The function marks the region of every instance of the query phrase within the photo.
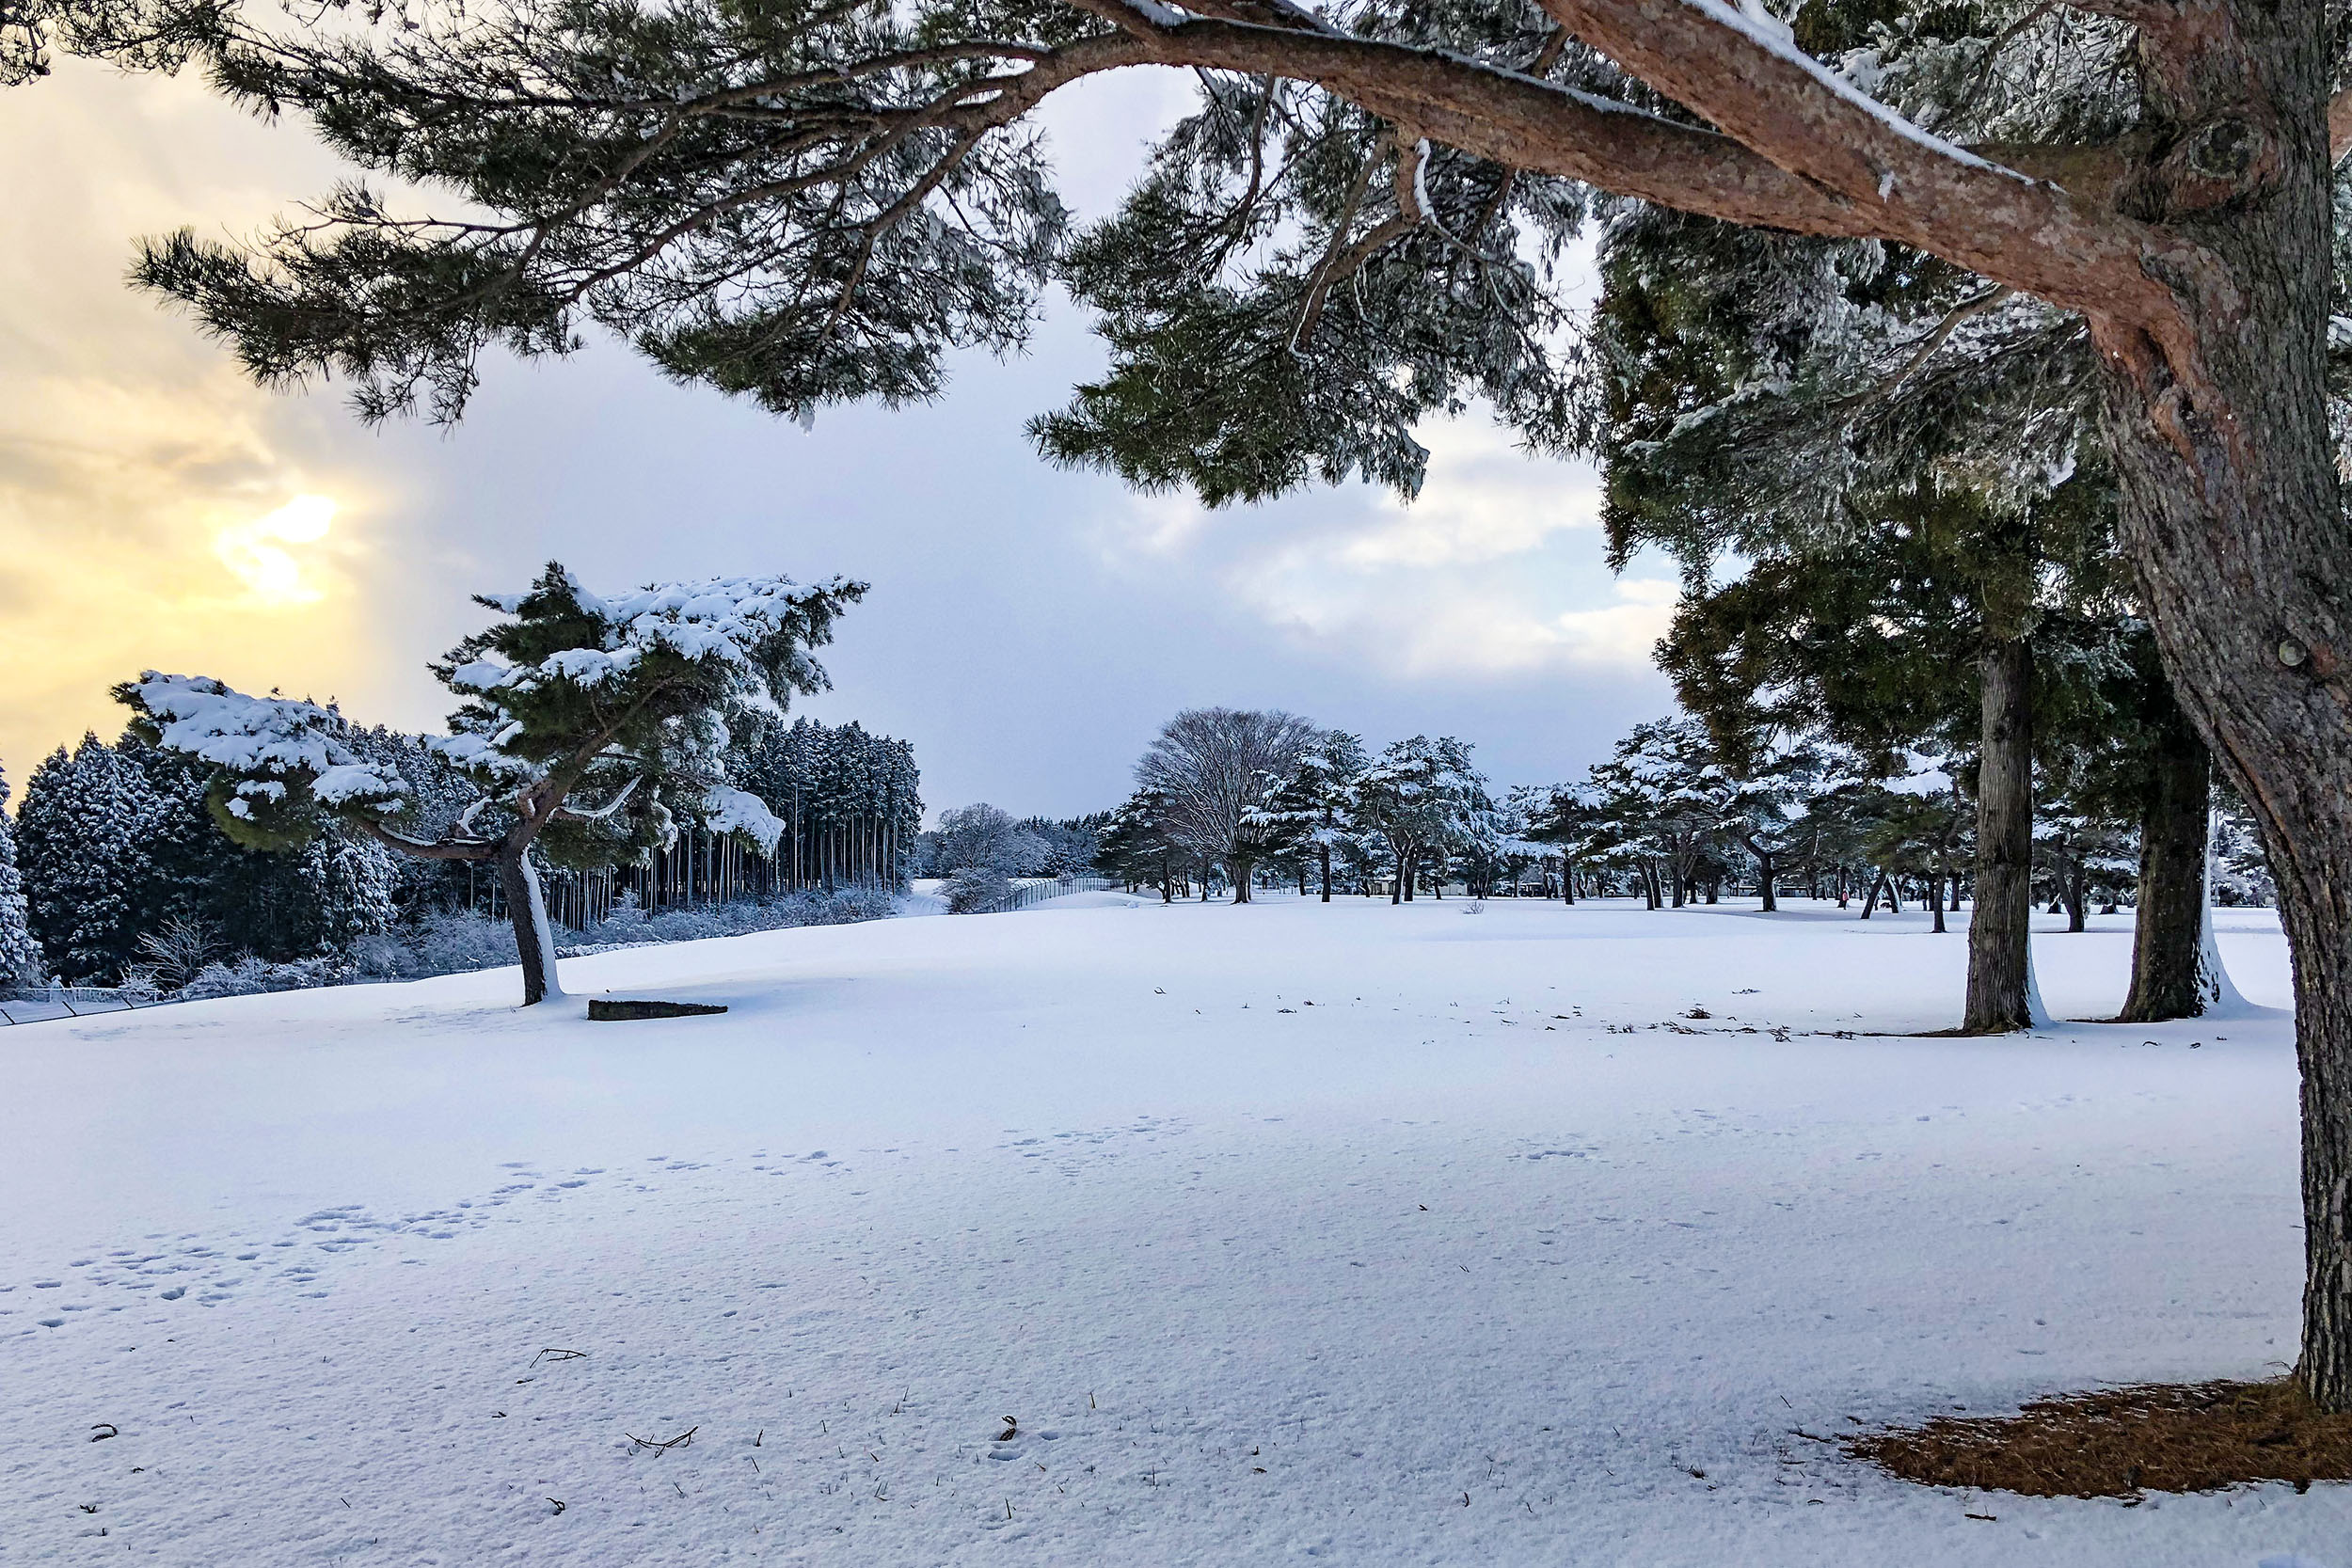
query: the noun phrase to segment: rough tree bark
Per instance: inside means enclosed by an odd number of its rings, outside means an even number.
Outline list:
[[[2163,224],[2172,243],[2147,250],[2141,264],[2175,299],[2180,326],[2169,333],[2091,318],[2105,365],[2105,420],[2122,486],[2122,528],[2174,690],[2258,818],[2277,879],[2296,985],[2307,1276],[2300,1381],[2325,1410],[2352,1410],[2352,550],[2328,438],[2324,388],[2332,211],[2326,31],[2318,0],[2242,1],[2167,10],[2142,45],[2143,96],[2155,138],[2128,176],[2120,205],[2128,216]]]
[[[1998,1033],[2026,1028],[2032,1021],[2027,1001],[2032,845],[2032,655],[2024,637],[1988,637],[1979,660],[1982,724],[1979,768],[1976,902],[1969,933],[1969,956],[1963,1032]]]

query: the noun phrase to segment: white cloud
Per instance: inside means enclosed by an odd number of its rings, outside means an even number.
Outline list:
[[[1452,420],[1420,434],[1432,453],[1428,479],[1420,497],[1408,503],[1384,493],[1380,510],[1391,520],[1351,538],[1341,555],[1346,564],[1367,569],[1394,565],[1424,567],[1487,561],[1541,550],[1555,533],[1598,527],[1601,496],[1598,476],[1589,466],[1530,458],[1491,420]]]
[[[1419,433],[1433,455],[1422,496],[1409,502],[1362,485],[1214,514],[1184,495],[1135,499],[1120,509],[1102,544],[1113,562],[1164,582],[1175,594],[1233,602],[1309,651],[1410,678],[1511,676],[1545,671],[1645,668],[1671,616],[1677,584],[1654,575],[1619,578],[1608,572],[1599,533],[1601,480],[1590,464],[1528,457],[1490,418],[1477,417],[1440,422]]]

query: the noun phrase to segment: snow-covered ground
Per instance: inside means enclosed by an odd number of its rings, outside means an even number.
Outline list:
[[[512,971],[209,1003],[0,1031],[0,1560],[197,1564],[1215,1563],[2243,1565],[2279,1559],[2352,1568],[2352,1487],[2091,1502],[1938,1492],[1893,1482],[1817,1440],[1869,1423],[2120,1380],[2260,1375],[2293,1357],[2298,1277],[2295,1073],[2284,1015],[1976,1041],[1906,1037],[1956,1019],[1963,939],[1926,935],[1923,919],[1498,902],[1156,904],[1084,895],[1070,909],[789,930],[567,961],[571,990],[727,1003],[726,1017],[590,1025],[579,999],[519,1013]],[[2036,939],[2043,994],[2061,1017],[2112,1012],[2124,990],[2127,918]],[[2255,1002],[2285,1002],[2285,954],[2267,914],[2224,911],[2222,949]]]

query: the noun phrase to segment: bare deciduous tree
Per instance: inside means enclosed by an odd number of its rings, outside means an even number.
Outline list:
[[[1185,710],[1168,722],[1137,765],[1135,777],[1142,789],[1157,791],[1165,801],[1170,836],[1202,860],[1223,864],[1231,880],[1235,904],[1249,901],[1251,869],[1265,848],[1262,833],[1247,820],[1249,812],[1295,771],[1302,754],[1318,732],[1307,721],[1279,710],[1237,710],[1218,707]]]

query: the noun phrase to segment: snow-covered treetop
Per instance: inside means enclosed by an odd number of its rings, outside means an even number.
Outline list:
[[[866,588],[841,578],[803,587],[780,575],[657,583],[610,599],[589,592],[557,562],[527,593],[480,597],[503,619],[462,642],[433,669],[463,699],[447,736],[428,743],[482,792],[424,840],[408,836],[413,791],[389,763],[373,762],[339,712],[311,703],[242,695],[215,679],[151,673],[116,689],[146,739],[214,766],[211,800],[224,830],[256,848],[294,847],[338,817],[408,853],[482,860],[536,844],[555,858],[608,863],[669,838],[677,811],[771,848],[783,825],[728,773],[729,719],[752,710],[779,713],[794,693],[820,690],[829,683],[810,651],[830,640],[834,619]]]
[[[793,656],[777,685],[801,685],[805,678],[822,679],[821,672],[806,657],[802,637],[815,610],[830,608],[851,585],[841,579],[804,587],[783,576],[723,578],[656,584],[613,598],[595,594],[559,565],[550,565],[549,579],[529,593],[479,595],[478,603],[518,616],[558,583],[570,598],[573,645],[555,648],[530,659],[509,662],[489,650],[451,669],[445,678],[454,689],[490,695],[529,693],[550,682],[589,688],[611,685],[636,672],[649,655],[665,652],[691,662],[733,665],[747,672],[774,658],[778,642],[790,643]]]
[[[347,741],[351,727],[339,712],[309,701],[244,695],[215,679],[147,672],[116,693],[136,711],[151,743],[211,763],[238,777],[237,795],[226,804],[231,814],[250,820],[256,801],[279,801],[296,788],[331,811],[365,811],[388,817],[401,811],[411,790],[398,773],[366,759]]]

